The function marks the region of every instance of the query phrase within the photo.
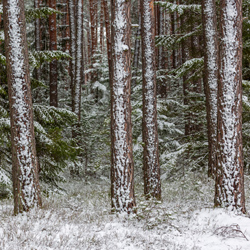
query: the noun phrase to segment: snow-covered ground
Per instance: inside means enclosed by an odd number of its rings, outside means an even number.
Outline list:
[[[77,181],[67,183],[63,186],[69,191],[65,195],[53,194],[48,198],[43,198],[43,209],[34,209],[28,213],[24,213],[17,216],[12,216],[13,208],[11,200],[0,201],[0,250],[17,250],[70,249],[101,249],[117,250],[124,249],[128,250],[139,249],[170,249],[187,250],[191,249],[214,250],[250,250],[250,218],[246,216],[238,216],[223,209],[213,209],[213,183],[205,178],[200,178],[196,176],[188,176],[185,180],[164,184],[162,193],[163,199],[160,204],[153,201],[144,201],[141,191],[137,191],[137,215],[131,216],[110,214],[110,202],[109,183],[104,181],[93,184]],[[249,211],[250,198],[247,192],[247,207]],[[136,185],[136,190],[142,190],[142,185]],[[246,184],[246,192],[250,186]]]

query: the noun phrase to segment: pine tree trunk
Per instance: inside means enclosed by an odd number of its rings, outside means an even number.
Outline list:
[[[112,208],[117,212],[132,212],[135,205],[134,188],[134,166],[132,152],[132,135],[131,112],[131,103],[130,99],[131,87],[131,74],[130,63],[131,59],[130,42],[131,29],[130,22],[130,9],[131,5],[130,1],[124,0],[111,0],[112,12],[112,30],[113,66],[113,79],[111,87],[111,115],[112,153],[111,160],[112,164],[111,169],[111,188]]]
[[[228,0],[221,0],[221,19],[220,23],[221,33],[220,64],[218,92],[218,110],[217,157],[217,167],[215,191],[215,206],[227,207],[231,210],[246,213],[245,204],[244,184],[243,161],[242,136],[242,1]]]
[[[75,1],[77,0],[69,0],[68,3],[69,16],[70,32],[70,54],[71,58],[70,63],[70,71],[71,83],[70,83],[72,99],[72,111],[74,112],[75,107],[74,90],[75,75],[76,63],[76,33],[75,6]]]
[[[105,23],[106,34],[107,52],[108,57],[109,73],[109,78],[110,86],[112,85],[111,82],[113,77],[112,76],[112,56],[111,39],[111,32],[109,16],[109,12],[108,7],[107,0],[102,0],[103,2],[104,13]]]
[[[57,86],[57,61],[55,58],[50,64],[50,105],[53,106],[57,107],[58,105]],[[56,13],[49,16],[49,25],[50,45],[50,50],[52,51],[57,50],[57,36],[56,17]],[[56,0],[49,0],[49,7],[55,9],[56,9]]]
[[[41,201],[38,177],[38,165],[36,153],[35,138],[34,132],[33,117],[32,102],[30,84],[30,77],[28,59],[28,50],[27,46],[26,33],[24,9],[24,4],[23,0],[3,0],[4,20],[5,44],[6,53],[7,69],[8,86],[10,110],[11,130],[12,156],[12,163],[13,167],[12,172],[14,200],[14,212],[15,214],[26,211],[35,206],[41,206]]]
[[[141,27],[142,37],[142,58],[143,80],[143,131],[144,153],[143,167],[144,173],[144,192],[147,197],[154,197],[161,200],[160,166],[159,165],[158,136],[157,127],[156,90],[156,73],[155,50],[155,38],[154,15],[154,0],[141,0],[141,13],[142,23]]]
[[[76,2],[76,6],[75,10],[76,10],[75,16],[76,30],[76,36],[75,43],[76,41],[75,49],[76,47],[75,62],[75,74],[73,86],[73,104],[74,102],[73,111],[77,114],[78,118],[78,123],[80,123],[81,117],[81,90],[83,78],[83,43],[82,39],[83,37],[82,33],[83,27],[83,19],[82,15],[83,11],[82,0],[75,0]]]
[[[132,81],[131,86],[132,84],[132,90],[136,83],[136,78],[138,74],[139,66],[140,53],[141,47],[141,15],[140,0],[138,2],[138,11],[139,15],[138,20],[138,27],[136,32],[135,43],[134,51],[133,66],[134,73],[133,74]]]
[[[35,20],[35,45],[36,51],[40,51],[41,49],[41,41],[40,24],[40,20],[41,19],[37,18]],[[35,70],[35,76],[37,80],[40,80],[41,78],[41,71],[40,66],[39,68]],[[34,7],[35,9],[39,9],[40,7],[40,0],[35,0],[34,3]]]
[[[204,54],[204,77],[203,79],[204,83],[204,87],[206,98],[207,121],[208,135],[208,145],[209,149],[208,164],[208,176],[214,177],[216,170],[216,161],[217,139],[217,110],[218,88],[218,41],[217,37],[218,35],[217,28],[216,7],[215,0],[203,0],[202,5],[203,3],[203,21],[204,43],[205,47]]]

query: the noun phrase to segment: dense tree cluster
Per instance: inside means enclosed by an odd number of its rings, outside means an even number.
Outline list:
[[[145,198],[161,199],[161,182],[183,177],[188,172],[207,172],[209,177],[215,181],[215,206],[227,207],[235,211],[245,213],[244,170],[249,171],[249,123],[250,119],[249,86],[249,1],[219,0],[188,1],[178,0],[155,1],[151,0],[110,0],[40,0],[28,1],[4,0],[1,16],[0,49],[0,191],[9,193],[13,182],[15,213],[27,211],[32,207],[41,205],[41,192],[45,186],[52,189],[66,178],[107,178],[111,184],[111,202],[113,211],[130,213],[136,211],[135,184],[143,180]]]

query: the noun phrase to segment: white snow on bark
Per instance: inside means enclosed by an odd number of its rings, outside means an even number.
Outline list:
[[[207,98],[209,98],[208,102],[209,108],[209,114],[213,128],[214,133],[211,134],[212,143],[211,147],[216,147],[217,139],[217,109],[218,87],[218,69],[217,60],[218,58],[217,53],[217,49],[216,44],[217,34],[215,25],[217,25],[214,19],[216,8],[214,0],[204,0],[204,10],[205,20],[204,25],[206,45],[207,61],[207,85],[208,93]],[[215,161],[215,155],[212,155],[211,158],[214,163]]]
[[[75,74],[74,92],[75,108],[75,112],[78,116],[79,119],[80,117],[80,113],[81,93],[81,84],[82,78],[81,80],[82,60],[82,0],[77,0],[77,11],[76,16],[77,14],[76,33],[76,52],[75,67],[76,65]]]
[[[143,53],[144,61],[144,87],[144,124],[146,132],[145,134],[146,138],[144,138],[145,142],[146,157],[145,161],[147,162],[146,164],[149,168],[148,170],[150,191],[156,192],[157,194],[159,182],[158,176],[159,174],[157,170],[159,168],[158,163],[157,155],[158,147],[157,138],[156,109],[156,95],[155,91],[156,77],[156,73],[154,67],[155,63],[154,48],[155,50],[154,41],[154,34],[152,33],[153,25],[152,10],[150,5],[151,1],[145,0],[143,2],[143,14],[142,23],[143,35],[144,55]]]
[[[28,95],[29,96],[25,81],[26,76],[24,70],[25,66],[24,55],[24,49],[22,45],[23,34],[21,33],[20,22],[20,8],[17,0],[8,0],[6,10],[9,17],[9,24],[8,28],[9,34],[9,45],[11,49],[10,56],[10,62],[11,70],[13,74],[12,79],[12,91],[13,110],[14,118],[13,120],[15,129],[19,130],[14,138],[17,149],[17,158],[21,173],[20,178],[20,189],[23,194],[21,198],[24,208],[33,206],[36,202],[36,191],[34,181],[34,170],[32,162],[36,162],[35,156],[32,150],[33,141],[32,140],[32,125],[30,118],[31,110],[26,100]]]
[[[113,107],[113,118],[115,122],[115,125],[113,129],[114,137],[114,156],[113,165],[115,177],[114,190],[114,196],[113,201],[116,211],[123,212],[128,212],[128,207],[132,200],[130,196],[131,190],[131,186],[128,176],[128,168],[131,164],[131,160],[128,156],[130,153],[132,145],[129,145],[128,124],[129,111],[131,108],[129,99],[131,94],[127,92],[127,87],[130,83],[128,82],[130,78],[130,69],[128,66],[129,62],[125,60],[126,53],[130,53],[129,44],[125,43],[124,39],[128,36],[127,31],[127,26],[130,25],[126,19],[125,14],[127,2],[126,0],[117,0],[114,13],[114,19],[112,23],[114,31],[114,65],[113,88],[113,96],[114,100]]]
[[[241,99],[242,101],[241,90],[239,96],[236,95],[238,89],[242,82],[239,82],[241,73],[237,67],[239,64],[239,53],[241,46],[239,35],[239,15],[235,0],[226,0],[225,7],[222,13],[225,24],[222,28],[222,47],[223,49],[221,67],[220,73],[222,81],[222,96],[219,97],[219,101],[223,110],[218,110],[219,115],[222,119],[222,128],[223,130],[219,144],[219,152],[223,157],[223,161],[218,161],[223,172],[223,188],[219,189],[222,193],[220,194],[223,206],[229,206],[230,209],[240,208],[241,201],[241,197],[239,190],[235,190],[235,186],[239,187],[238,183],[240,182],[239,173],[241,164],[239,160],[241,156],[239,155],[240,151],[239,146],[237,143],[237,138],[241,137],[241,130],[238,132],[239,125],[241,118]]]

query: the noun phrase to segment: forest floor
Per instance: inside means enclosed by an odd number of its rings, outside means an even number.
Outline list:
[[[0,201],[0,250],[37,250],[58,249],[79,250],[83,249],[114,250],[154,249],[187,250],[195,249],[210,250],[250,250],[250,215],[240,216],[226,210],[213,208],[213,183],[203,176],[191,174],[179,180],[167,183],[163,180],[162,189],[162,202],[145,201],[142,194],[142,183],[136,185],[137,215],[131,216],[110,214],[110,191],[109,182],[104,180],[87,183],[78,180],[68,182],[63,185],[67,193],[59,194],[53,193],[43,199],[43,209],[32,209],[29,213],[13,216],[12,199]],[[250,212],[249,179],[246,175],[246,192],[247,208]]]

